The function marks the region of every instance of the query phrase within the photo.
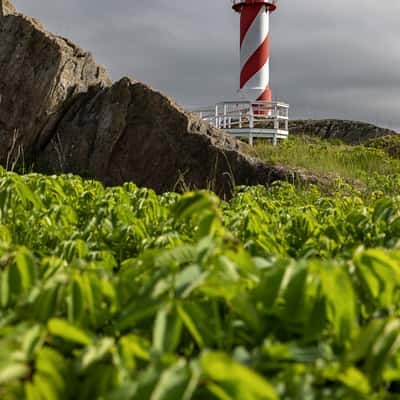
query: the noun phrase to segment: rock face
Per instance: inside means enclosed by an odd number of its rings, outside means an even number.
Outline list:
[[[294,120],[289,123],[290,134],[303,135],[318,136],[324,139],[338,139],[348,144],[361,144],[366,142],[371,139],[391,135],[397,134],[396,132],[389,129],[381,128],[368,123],[355,121],[337,120]]]
[[[174,190],[180,181],[186,186],[198,188],[212,188],[220,194],[229,194],[233,184],[266,184],[279,179],[290,179],[315,181],[314,178],[296,174],[281,167],[267,165],[245,155],[242,151],[242,143],[205,123],[197,117],[186,112],[170,99],[139,82],[124,78],[113,85],[104,69],[96,64],[91,55],[65,39],[48,33],[38,21],[18,14],[8,0],[0,0],[2,12],[0,23],[0,163],[7,166],[22,159],[32,162],[36,170],[46,172],[71,172],[98,179],[111,186],[129,181],[154,189],[159,192]]]
[[[125,78],[108,88],[91,90],[87,93],[79,96],[57,126],[57,132],[48,145],[39,153],[38,164],[44,169],[53,172],[66,171],[97,178],[108,185],[120,184],[130,180],[141,186],[150,187],[160,192],[178,189],[180,185],[198,188],[212,188],[221,194],[230,193],[234,179],[236,184],[249,184],[266,183],[279,179],[288,179],[288,172],[281,168],[268,166],[245,156],[240,152],[242,143],[206,124],[197,117],[184,111],[170,99],[139,82]]]
[[[10,162],[10,158],[25,157],[31,158],[33,149],[36,144],[46,142],[52,135],[56,126],[66,109],[79,93],[87,92],[90,87],[97,87],[112,84],[105,70],[95,63],[90,53],[85,52],[67,40],[51,34],[45,30],[39,22],[31,18],[16,14],[15,10],[9,1],[3,1],[2,5],[3,15],[0,20],[0,150],[0,163],[4,164]]]

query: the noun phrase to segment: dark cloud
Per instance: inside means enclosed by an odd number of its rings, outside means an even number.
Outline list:
[[[20,11],[37,17],[52,31],[70,38],[93,52],[98,61],[106,66],[115,80],[125,74],[144,81],[174,97],[184,105],[211,105],[217,101],[235,98],[238,84],[238,16],[230,11],[230,0],[112,0],[13,0]],[[396,0],[340,0],[333,2],[317,0],[297,1],[281,0],[271,22],[271,82],[274,96],[289,102],[294,117],[332,117],[364,120],[400,129],[400,23],[400,2]]]

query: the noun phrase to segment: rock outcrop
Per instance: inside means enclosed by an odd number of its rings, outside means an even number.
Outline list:
[[[279,179],[291,179],[315,181],[315,178],[292,172],[282,167],[267,165],[242,153],[242,143],[205,123],[195,116],[185,111],[169,98],[139,82],[126,78],[112,85],[106,71],[94,61],[91,55],[67,40],[47,32],[37,20],[18,14],[8,0],[0,0],[3,12],[0,23],[0,163],[6,166],[22,158],[32,162],[36,170],[46,172],[71,172],[98,179],[108,185],[114,185],[129,181],[154,189],[159,192],[174,190],[180,182],[189,187],[202,188],[211,187],[221,194],[229,194],[233,184],[266,184]]]
[[[242,143],[201,121],[198,117],[186,112],[170,99],[139,82],[124,78],[111,87],[100,90],[96,89],[80,96],[58,124],[56,133],[49,145],[40,152],[38,161],[42,168],[53,172],[66,171],[98,178],[108,185],[120,184],[127,181],[132,181],[141,186],[151,187],[159,193],[176,188],[180,181],[186,186],[200,188],[211,187],[222,193],[227,193],[231,189],[233,181],[237,184],[250,184],[265,183],[275,180],[288,178],[288,172],[281,168],[269,166],[251,159],[240,152]]]
[[[53,35],[45,30],[37,20],[17,14],[11,3],[7,0],[2,0],[3,15],[0,20],[0,150],[0,163],[4,164],[12,158],[22,157],[22,152],[26,158],[30,159],[34,149],[38,142],[42,146],[52,135],[63,114],[79,93],[87,92],[90,87],[99,87],[112,84],[106,71],[95,63],[91,54],[84,51],[66,39]]]
[[[338,139],[346,143],[355,145],[364,143],[371,139],[391,135],[397,135],[395,131],[389,129],[378,127],[368,123],[356,121],[338,120],[326,119],[328,120],[296,120],[290,121],[289,128],[291,134],[298,135],[318,136],[323,139]]]

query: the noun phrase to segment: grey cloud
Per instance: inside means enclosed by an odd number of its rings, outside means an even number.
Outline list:
[[[211,105],[217,101],[234,98],[238,84],[238,17],[230,8],[230,0],[112,0],[13,0],[20,11],[38,17],[49,29],[72,39],[86,49],[90,49],[98,60],[108,68],[114,79],[127,75],[140,79],[169,94],[185,105]],[[396,0],[339,0],[332,2],[317,0],[299,1],[280,0],[278,10],[271,18],[271,82],[274,96],[291,103],[293,117],[332,117],[364,120],[400,129],[400,23],[400,2]]]

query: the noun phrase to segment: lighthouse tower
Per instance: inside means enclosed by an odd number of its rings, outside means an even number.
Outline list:
[[[254,139],[270,139],[274,145],[280,140],[287,139],[289,134],[289,105],[280,101],[272,101],[272,94],[270,88],[270,78],[269,63],[270,59],[269,42],[270,38],[269,31],[269,22],[270,14],[277,9],[277,0],[231,0],[233,9],[240,14],[240,57],[241,61],[240,82],[240,100],[226,101],[218,103],[213,107],[207,107],[194,110],[200,117],[212,125],[240,138],[247,138],[251,146]]]
[[[244,99],[252,101],[272,101],[272,94],[270,88],[270,74],[269,61],[270,57],[269,32],[269,24],[270,14],[276,10],[276,0],[233,0],[233,9],[240,14],[240,60],[241,64],[240,79],[240,92]]]

